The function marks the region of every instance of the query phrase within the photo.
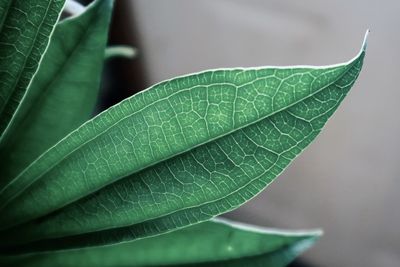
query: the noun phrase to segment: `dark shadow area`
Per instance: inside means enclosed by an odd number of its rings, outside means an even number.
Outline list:
[[[102,87],[97,106],[97,113],[142,90],[148,86],[145,72],[143,47],[141,45],[138,30],[136,26],[134,15],[132,8],[128,1],[115,1],[113,14],[110,29],[108,45],[127,45],[136,48],[138,52],[135,58],[131,59],[123,58],[114,58],[105,62]],[[86,5],[93,1],[81,1],[81,3]]]

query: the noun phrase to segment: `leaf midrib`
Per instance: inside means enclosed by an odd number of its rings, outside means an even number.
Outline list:
[[[71,64],[71,57],[78,52],[81,45],[82,45],[80,41],[84,39],[85,35],[89,32],[90,27],[86,27],[80,37],[78,42],[73,47],[70,53],[67,54],[67,59],[59,68],[56,73],[57,73],[54,79],[52,79],[48,82],[46,84],[41,94],[38,95],[35,99],[35,105],[31,105],[28,109],[27,107],[25,114],[30,114],[35,112],[34,106],[39,105],[44,102],[47,97],[47,93],[55,82],[59,80],[61,75],[60,73]],[[25,122],[31,118],[31,114],[23,118],[19,124],[15,126],[15,132],[18,132],[20,128],[24,125]],[[61,22],[59,25],[62,25],[76,18],[74,17]],[[95,20],[95,16],[93,14],[90,20],[90,24]],[[8,147],[12,146],[18,140],[14,139],[12,144],[9,144]]]
[[[48,3],[45,14],[43,16],[39,26],[38,26],[34,36],[33,41],[30,46],[27,54],[24,58],[23,66],[18,73],[17,77],[11,88],[15,88],[16,86],[20,81],[21,76],[25,69],[26,69],[26,65],[27,61],[31,54],[32,50],[36,43],[38,34],[39,32],[42,28],[43,24],[47,17],[52,1],[48,1]],[[11,96],[15,94],[16,92],[14,89],[11,94],[9,94],[5,102],[5,104],[0,110],[0,116],[4,111],[7,106],[8,106]],[[0,134],[0,142],[2,138],[3,137],[6,130],[10,125],[11,124],[9,124],[4,127],[4,131]],[[39,67],[39,64],[36,70],[33,74],[31,79],[27,87],[28,88],[36,72]],[[26,94],[27,90],[26,90],[23,97],[20,99],[22,100]],[[44,53],[42,53],[40,58],[43,58]],[[47,47],[49,44],[49,42],[47,42]],[[15,113],[11,116],[14,117]],[[52,34],[52,32],[49,37],[50,38]],[[45,51],[48,48],[46,47]],[[7,11],[7,15],[8,17],[8,13]],[[41,59],[39,62],[40,63]]]
[[[183,207],[157,216],[149,217],[138,221],[133,224],[128,223],[119,225],[116,227],[111,227],[107,226],[93,230],[87,230],[83,233],[78,233],[70,235],[66,234],[62,234],[48,237],[42,240],[48,240],[66,237],[71,236],[78,236],[84,234],[92,234],[98,232],[109,230],[117,230],[121,228],[130,227],[134,227],[136,225],[150,221],[155,221],[159,219],[162,219],[175,214],[197,208],[205,207],[205,206],[216,203],[236,194],[250,186],[256,181],[260,179],[272,169],[281,157],[286,158],[282,155],[299,145],[297,142],[296,144],[288,148],[280,153],[273,152],[278,156],[274,163],[267,169],[263,172],[257,176],[233,191],[225,195],[203,203],[195,205]],[[210,219],[214,218],[220,214],[216,214],[214,215],[197,221],[197,222],[186,225],[181,227],[177,227],[171,230],[167,230],[167,231],[148,236],[134,238],[134,240],[139,240],[144,238],[156,236],[174,231],[192,225],[206,221]],[[317,119],[325,115],[336,108],[336,106],[334,106],[328,110],[324,113],[319,115],[312,120]],[[316,132],[318,132],[321,130],[312,130],[304,139],[308,138]],[[299,148],[300,152],[295,155],[292,160],[298,157],[306,148]],[[261,191],[251,197],[243,202],[245,203],[249,201],[261,192]],[[223,212],[228,212],[236,208],[236,206],[232,207]],[[278,176],[286,169],[284,168],[275,175]],[[41,240],[39,239],[34,239],[27,242],[33,242]],[[266,183],[269,185],[275,180],[273,179]]]
[[[150,167],[172,158],[180,155],[212,141],[228,135],[243,128],[247,127],[275,114],[291,107],[320,92],[340,80],[353,66],[358,59],[358,56],[356,59],[348,64],[348,69],[336,79],[330,83],[322,87],[306,97],[295,101],[291,104],[273,112],[267,116],[265,116],[245,125],[242,125],[228,132],[209,139],[205,142],[200,143],[172,155],[151,163],[130,173],[128,173],[110,180],[102,186],[86,193],[88,195],[116,181]],[[73,153],[102,135],[122,121],[161,101],[166,99],[172,95],[160,99],[128,115],[122,117],[122,118],[91,138],[81,144],[61,158],[51,166],[34,179],[18,192],[14,193],[12,197],[4,202],[5,204],[0,207],[0,210],[7,206],[10,202],[23,192],[29,187]],[[45,152],[33,162],[12,181],[1,190],[0,195],[12,184],[25,174],[29,169],[33,165],[47,153]],[[52,148],[56,146],[65,139],[84,126],[86,123],[69,134],[64,138],[55,144]],[[137,96],[158,85],[168,81],[164,81],[153,86],[135,95]],[[174,93],[175,94],[183,92],[197,86],[192,86],[194,87],[184,89]],[[81,198],[76,198],[65,204],[63,207]],[[98,117],[103,113],[108,111],[108,109],[95,116]],[[131,101],[129,97],[128,99],[122,101],[121,104],[127,101]],[[343,63],[336,66],[345,66],[347,63]],[[198,74],[204,73],[209,71],[199,72]],[[180,78],[188,76],[193,74],[182,76]],[[236,91],[237,88],[244,85],[236,86]],[[216,83],[211,85],[222,84],[220,83]]]

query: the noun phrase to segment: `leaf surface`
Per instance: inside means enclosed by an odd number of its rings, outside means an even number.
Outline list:
[[[3,246],[14,245],[44,239],[49,239],[69,236],[71,246],[94,245],[124,241],[154,235],[195,224],[236,208],[256,195],[277,177],[284,169],[317,135],[344,98],[360,72],[365,52],[363,48],[354,59],[346,63],[327,67],[272,67],[248,69],[230,69],[211,71],[176,78],[159,84],[120,103],[87,122],[45,153],[0,193],[2,228],[10,227],[23,222],[27,223],[1,233]]]
[[[66,0],[2,0],[0,3],[0,141],[5,130],[8,126],[23,97],[32,78],[37,69],[48,44],[51,35],[65,1]]]
[[[0,171],[1,178],[0,185],[4,185],[16,176],[42,153],[84,122],[91,117],[95,105],[99,87],[110,18],[112,7],[112,1],[106,0],[98,0],[83,13],[78,16],[63,21],[57,25],[46,53],[25,97],[21,106],[4,138],[5,142],[0,148],[1,153],[0,160],[3,166]]]
[[[267,229],[255,228],[223,220],[216,220],[203,223],[170,233],[140,240],[116,245],[82,249],[65,251],[39,253],[19,256],[0,256],[0,263],[7,265],[32,267],[36,266],[81,267],[149,266],[261,266],[278,267],[285,266],[297,256],[312,245],[319,236],[321,232],[287,232]],[[29,249],[38,249],[38,247],[32,247]]]

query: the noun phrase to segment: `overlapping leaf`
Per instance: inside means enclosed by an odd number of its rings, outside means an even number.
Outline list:
[[[37,245],[57,245],[57,238],[63,237],[63,244],[69,247],[90,246],[118,242],[155,235],[207,220],[217,215],[236,208],[265,188],[316,136],[344,98],[359,74],[365,53],[363,48],[354,59],[347,63],[326,67],[291,67],[285,68],[271,67],[252,69],[230,69],[209,71],[181,77],[161,83],[116,105],[83,125],[45,153],[0,193],[2,227],[9,229],[1,233],[3,246],[11,246],[38,241]]]
[[[38,67],[43,54],[47,46],[54,27],[57,21],[65,0],[2,0],[0,3],[0,142],[2,136],[20,103],[34,74]]]
[[[365,45],[354,59],[346,63],[327,67],[275,67],[213,70],[180,77],[160,83],[104,112],[75,130],[46,152],[42,153],[87,118],[93,106],[98,86],[111,10],[111,0],[97,0],[87,10],[73,2],[83,14],[58,24],[48,49],[47,44],[64,2],[52,0],[0,1],[0,161],[3,166],[0,171],[0,266],[272,266],[284,266],[316,240],[318,233],[297,234],[246,228],[235,224],[214,221],[198,224],[239,206],[265,188],[317,135],[343,99],[359,74],[365,53]],[[124,48],[106,50],[106,57],[117,55],[130,56],[132,51]]]
[[[101,1],[97,0],[81,15],[63,21],[57,25],[46,53],[23,101],[4,138],[4,142],[0,146],[0,161],[2,165],[0,172],[0,185],[4,185],[17,175],[42,153],[84,122],[92,115],[98,92],[105,46],[107,41],[108,29],[112,7],[112,1],[108,0]]]
[[[16,256],[0,256],[0,264],[18,266],[35,267],[33,266],[84,267],[147,266],[259,266],[279,267],[284,266],[313,244],[320,234],[319,232],[305,232],[301,233],[252,228],[227,221],[217,220],[203,223],[170,233],[151,238],[116,245],[67,251],[38,253]],[[37,249],[37,247],[30,247],[31,251]]]

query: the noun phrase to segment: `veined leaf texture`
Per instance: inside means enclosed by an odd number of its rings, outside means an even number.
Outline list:
[[[285,168],[317,135],[344,98],[355,81],[361,69],[365,52],[365,42],[358,55],[347,63],[324,67],[303,66],[224,69],[207,71],[188,75],[162,82],[114,106],[87,122],[67,136],[35,161],[0,192],[0,215],[3,222],[2,243],[12,247],[28,243],[46,246],[54,245],[60,237],[69,248],[119,242],[156,235],[207,220],[213,217],[236,208],[256,195],[278,176]]]
[[[0,142],[4,133],[18,108],[32,78],[37,69],[48,44],[51,35],[63,7],[65,0],[2,0],[0,3]]]
[[[316,240],[320,232],[295,233],[252,228],[213,218],[238,207],[266,188],[316,137],[343,100],[356,80],[362,67],[366,46],[365,40],[359,53],[348,62],[329,66],[301,66],[216,69],[186,75],[161,82],[121,102],[89,120],[100,83],[102,64],[105,58],[116,56],[131,56],[134,51],[120,46],[105,50],[113,0],[96,0],[87,9],[76,4],[80,11],[74,17],[58,22],[65,0],[0,0],[0,163],[0,265],[23,266],[120,266],[284,266]]]
[[[98,93],[104,58],[104,50],[106,45],[112,6],[112,1],[106,0],[104,1],[96,1],[81,15],[66,19],[58,23],[39,68],[31,83],[21,106],[16,113],[12,122],[4,136],[0,146],[0,161],[2,165],[0,172],[0,188],[9,182],[45,151],[92,116]]]

